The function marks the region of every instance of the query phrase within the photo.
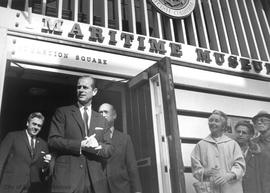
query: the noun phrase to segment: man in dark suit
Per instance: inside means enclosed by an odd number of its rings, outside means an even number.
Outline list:
[[[37,135],[41,130],[44,121],[44,117],[41,113],[37,112],[29,115],[26,125],[28,126],[26,130],[12,132],[8,133],[2,142],[0,148],[0,193],[38,193],[46,192],[46,188],[43,179],[45,172],[48,168],[48,164],[45,163],[50,160],[48,152],[48,148],[46,142],[37,136]]]
[[[108,124],[105,118],[98,113],[92,110],[91,103],[92,103],[92,99],[97,93],[97,89],[95,86],[95,79],[90,76],[83,76],[78,79],[77,86],[77,103],[73,105],[58,108],[53,116],[50,128],[49,139],[49,145],[54,153],[56,154],[54,171],[52,177],[52,192],[71,193],[107,193],[106,178],[103,168],[105,159],[110,157],[113,151],[113,147],[110,142]]]
[[[114,122],[117,117],[117,113],[112,105],[107,103],[103,103],[99,108],[99,112],[108,120],[111,132],[112,143],[115,149],[115,151],[111,158],[107,159],[106,170],[107,180],[110,192],[111,193],[137,193],[141,192],[141,185],[137,168],[136,164],[136,160],[133,145],[130,136],[119,131],[114,128]]]

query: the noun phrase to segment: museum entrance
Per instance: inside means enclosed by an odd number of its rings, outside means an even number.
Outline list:
[[[10,131],[26,129],[26,122],[28,115],[32,112],[41,112],[45,117],[44,125],[40,135],[43,139],[47,140],[49,129],[50,120],[57,107],[74,104],[76,101],[76,84],[78,76],[84,75],[87,73],[66,72],[68,71],[54,70],[49,68],[45,70],[41,68],[37,69],[27,68],[31,65],[16,64],[12,63],[6,67],[6,73],[4,85],[1,113],[1,139]],[[120,85],[122,85],[121,81],[119,82],[113,82],[109,80],[103,79],[97,76],[93,75],[97,80],[97,86],[99,90],[93,101],[93,109],[97,111],[100,104],[107,102],[113,104],[118,112],[118,118],[116,122],[117,127],[123,129],[124,126],[122,116],[122,104],[123,92]]]
[[[183,173],[183,167],[175,100],[174,86],[172,78],[171,64],[169,58],[165,58],[155,64],[129,80],[97,74],[91,74],[96,80],[96,85],[99,90],[98,94],[94,98],[92,104],[93,110],[97,110],[100,105],[105,102],[113,104],[115,106],[118,116],[115,128],[129,134],[133,142],[139,171],[142,184],[143,192],[154,193],[185,193],[185,185]],[[61,69],[10,62],[7,66],[6,70],[1,111],[1,138],[11,131],[25,129],[27,116],[32,112],[37,111],[41,112],[46,116],[45,124],[40,135],[43,139],[47,140],[51,118],[57,107],[73,104],[76,102],[76,84],[78,76],[88,74],[84,72],[70,71]]]

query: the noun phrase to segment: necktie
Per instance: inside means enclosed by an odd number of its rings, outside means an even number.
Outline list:
[[[84,107],[83,118],[84,119],[85,131],[86,136],[89,136],[88,122],[89,118],[87,111],[87,107]]]
[[[34,157],[34,148],[35,150],[34,143],[34,137],[31,136],[30,144],[31,156],[33,159]]]

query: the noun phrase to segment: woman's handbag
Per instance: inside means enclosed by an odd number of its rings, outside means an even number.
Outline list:
[[[213,182],[209,181],[203,181],[203,176],[202,174],[201,180],[197,182],[194,182],[193,185],[196,191],[196,193],[213,193]]]

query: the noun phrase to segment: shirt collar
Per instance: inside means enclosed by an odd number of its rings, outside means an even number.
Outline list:
[[[113,134],[115,128],[114,127],[113,125],[110,129],[111,133]]]
[[[84,108],[85,107],[87,107],[87,111],[91,110],[92,106],[91,104],[83,106],[84,105],[81,105],[78,101],[78,106],[81,112]]]
[[[31,139],[31,137],[28,132],[29,131],[25,130],[26,134],[29,140],[30,137]]]
[[[29,142],[30,142],[32,137],[30,135],[27,130],[27,128],[25,131]],[[36,136],[33,136],[33,140],[35,141],[36,140]]]
[[[223,134],[222,136],[215,140],[212,138],[211,134],[209,135],[204,139],[203,140],[213,143],[217,143],[216,144],[225,142],[229,141],[233,140],[232,139]]]

